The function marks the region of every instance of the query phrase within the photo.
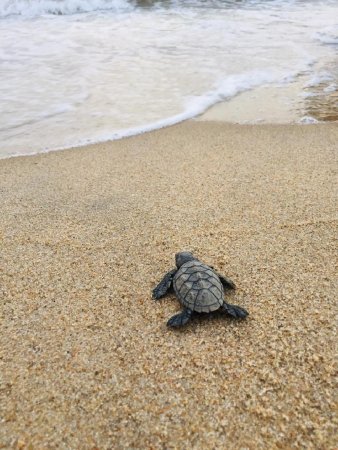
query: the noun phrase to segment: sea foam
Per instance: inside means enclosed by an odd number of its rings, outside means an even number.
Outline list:
[[[313,87],[324,77],[332,77],[322,87],[333,86],[336,81],[331,66],[321,63],[333,57],[333,47],[313,38],[315,32],[334,37],[335,13],[334,3],[313,2],[307,10],[300,0],[277,0],[273,2],[262,0],[247,0],[243,2],[228,0],[190,0],[183,2],[176,0],[5,0],[0,2],[0,125],[1,155],[9,155],[64,148],[128,136],[171,125],[199,115],[218,102],[229,101],[239,93],[274,84],[276,98],[286,84],[294,83],[293,98],[285,101],[296,102],[306,82]],[[272,92],[262,90],[256,100],[263,106],[265,92]],[[299,116],[307,115],[307,111],[300,111]],[[268,111],[263,120],[269,121]],[[252,120],[262,119],[261,114]],[[294,82],[297,76],[301,83]],[[312,100],[309,96],[306,105]]]
[[[316,39],[323,44],[332,45],[338,45],[338,27],[331,27],[325,31],[318,32],[314,33],[314,38]]]
[[[113,11],[120,12],[134,10],[133,4],[125,0],[8,0],[4,2],[0,2],[0,18],[15,15],[20,15],[26,17],[34,17],[47,14],[58,15],[67,15],[97,11]]]
[[[220,81],[215,85],[213,89],[201,96],[192,96],[186,99],[183,112],[170,117],[140,126],[117,130],[110,133],[104,133],[92,139],[91,138],[83,139],[67,143],[63,146],[47,147],[38,151],[26,152],[23,155],[32,155],[38,153],[65,149],[73,147],[79,147],[91,144],[121,139],[171,126],[192,118],[204,113],[207,109],[221,101],[228,100],[241,93],[263,85],[272,84],[280,85],[288,83],[297,76],[298,72],[286,72],[282,74],[270,69],[264,70],[255,70],[240,74],[231,75]],[[15,152],[12,156],[22,156],[23,154],[19,152]],[[311,123],[305,120],[300,123]],[[257,123],[262,121],[257,118]]]

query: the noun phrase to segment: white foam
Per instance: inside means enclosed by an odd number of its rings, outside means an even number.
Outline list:
[[[332,45],[338,45],[338,37],[337,35],[338,31],[336,28],[335,30],[331,29],[326,32],[318,32],[314,33],[314,38],[323,44]]]
[[[1,104],[0,113],[2,154],[26,150],[48,151],[128,136],[174,124],[202,113],[216,103],[233,97],[243,91],[273,83],[277,86],[293,82],[297,73],[312,79],[310,83],[318,84],[313,75],[323,56],[332,56],[332,47],[320,45],[313,37],[314,31],[329,33],[334,20],[332,10],[318,1],[310,10],[302,8],[293,0],[277,0],[273,2],[262,0],[250,0],[243,2],[216,0],[159,0],[153,3],[139,0],[0,0],[1,37],[0,48],[0,90]]]
[[[305,98],[310,98],[315,97],[319,95],[318,93],[310,92],[303,92],[299,94],[300,97]]]
[[[331,83],[331,84],[322,90],[326,93],[328,93],[335,92],[338,88],[337,84],[335,83]]]
[[[0,131],[7,130],[15,129],[20,127],[42,121],[46,119],[49,119],[59,115],[63,115],[63,114],[74,110],[74,105],[69,103],[63,103],[65,104],[60,104],[53,107],[46,111],[42,112],[38,115],[29,119],[21,119],[14,121],[9,125],[5,128],[0,128]]]
[[[288,83],[296,74],[287,73],[281,74],[271,69],[259,70],[251,71],[246,73],[229,76],[219,82],[214,89],[204,95],[191,97],[185,101],[185,109],[182,113],[157,121],[141,126],[118,130],[111,133],[106,133],[94,139],[90,139],[80,140],[61,147],[52,147],[41,150],[23,154],[17,153],[10,156],[11,157],[43,153],[77,147],[129,137],[174,125],[186,120],[191,119],[203,113],[210,107],[219,102],[232,98],[242,92],[267,84],[275,84]],[[258,118],[258,122],[262,121]]]
[[[298,123],[308,125],[312,124],[316,124],[320,122],[319,121],[311,116],[304,116],[300,119],[299,119]]]
[[[10,0],[0,1],[0,18],[15,15],[20,15],[26,17],[33,17],[46,14],[61,15],[66,15],[89,12],[101,10],[109,10],[119,12],[135,9],[127,0]]]
[[[325,71],[322,71],[312,76],[308,82],[304,85],[305,88],[314,87],[315,87],[323,83],[325,83],[333,80],[333,75]]]

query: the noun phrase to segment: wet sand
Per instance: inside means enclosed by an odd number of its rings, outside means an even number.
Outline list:
[[[304,77],[301,77],[294,82],[287,85],[259,87],[253,90],[241,93],[229,100],[222,102],[216,104],[199,116],[196,120],[207,121],[217,121],[242,124],[294,124],[308,122],[338,122],[338,93],[337,89],[333,87],[337,84],[330,81],[306,88],[304,88],[305,82]]]
[[[336,203],[335,178],[338,131],[337,124],[303,126],[281,125],[243,126],[191,121],[184,124],[123,140],[78,149],[0,161],[0,185],[1,205],[0,228],[1,259],[0,272],[1,322],[0,448],[61,449],[335,449],[338,444],[334,370],[336,313],[335,270]],[[250,318],[239,323],[217,315],[197,317],[180,332],[166,328],[166,321],[181,308],[173,296],[154,303],[150,291],[173,264],[173,253],[186,248],[234,280],[238,287],[228,300],[249,310]]]

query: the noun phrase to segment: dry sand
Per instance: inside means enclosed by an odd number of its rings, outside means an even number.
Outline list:
[[[0,219],[1,261],[0,272],[1,318],[1,392],[0,447],[26,449],[328,449],[337,448],[337,418],[335,414],[334,369],[336,310],[334,286],[335,268],[335,177],[338,125],[290,126],[242,126],[202,122],[189,122],[170,128],[127,139],[74,150],[0,161],[1,214]],[[186,248],[233,279],[239,287],[229,300],[250,310],[247,321],[236,322],[218,315],[198,317],[180,332],[165,328],[167,319],[181,307],[172,296],[156,303],[150,297],[151,290],[173,263],[174,252]]]

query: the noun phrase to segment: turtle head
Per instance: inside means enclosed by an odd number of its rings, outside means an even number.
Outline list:
[[[184,263],[197,259],[189,252],[180,252],[175,255],[175,259],[177,268],[180,268]]]

